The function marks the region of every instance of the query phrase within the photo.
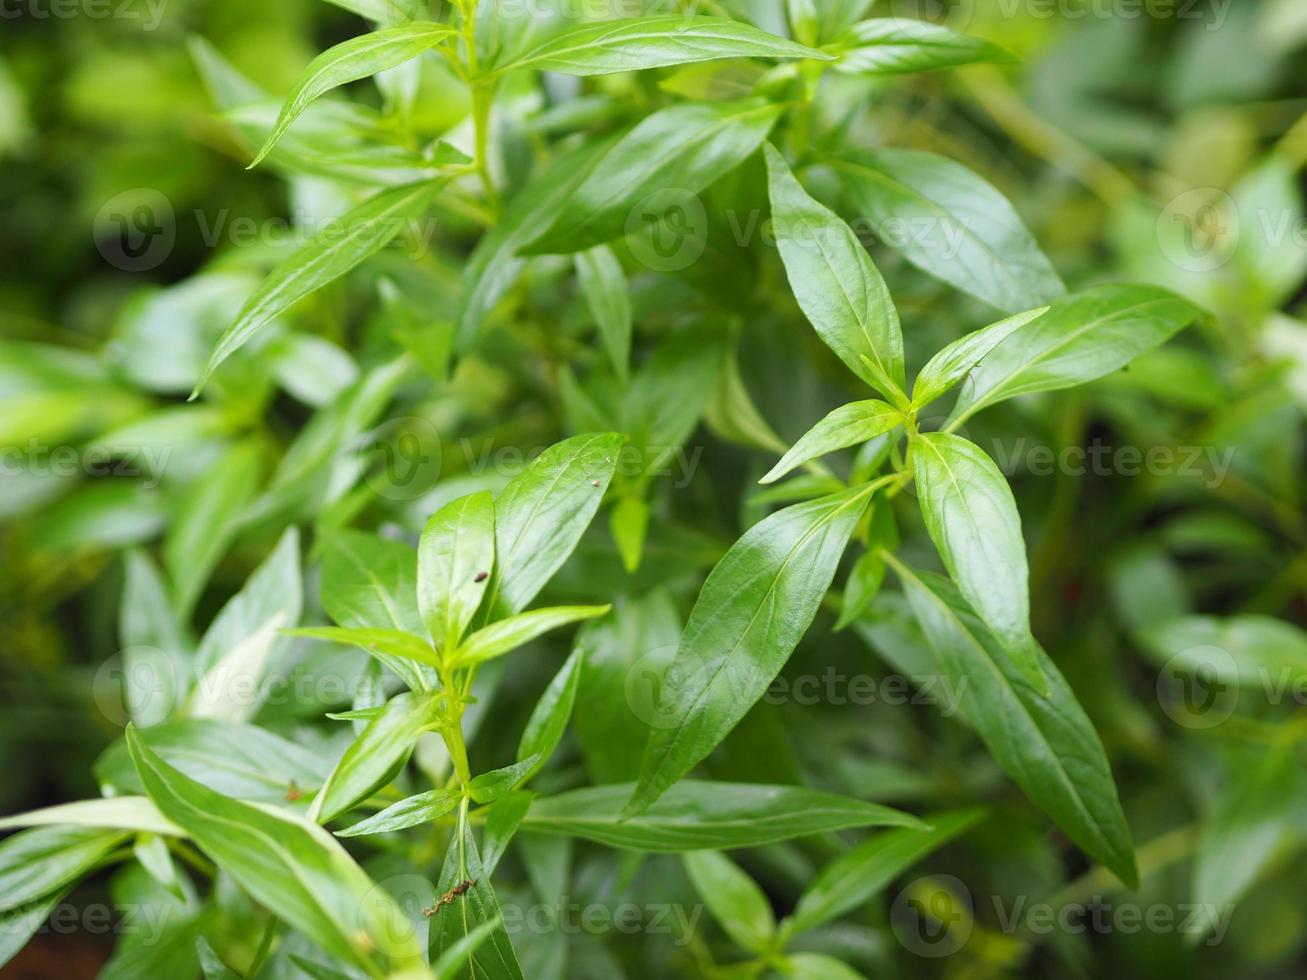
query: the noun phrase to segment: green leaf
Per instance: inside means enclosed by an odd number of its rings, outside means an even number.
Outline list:
[[[856,74],[885,75],[929,71],[979,63],[1010,63],[1018,60],[1010,52],[984,39],[958,33],[927,21],[888,17],[864,21],[855,26],[834,45],[840,59],[833,67],[838,71]]]
[[[628,376],[632,328],[632,310],[630,293],[622,266],[610,248],[604,245],[599,245],[575,255],[578,285],[597,324],[607,352],[619,377],[624,379]]]
[[[184,832],[165,818],[148,798],[136,796],[118,796],[56,805],[0,819],[0,831],[25,827],[65,825],[176,836],[181,836]]]
[[[227,967],[207,940],[200,934],[196,939],[196,950],[204,980],[240,980],[239,974]]]
[[[1266,692],[1282,684],[1289,690],[1307,684],[1307,632],[1292,624],[1267,616],[1246,614],[1228,617],[1190,616],[1170,619],[1146,628],[1139,633],[1141,643],[1154,660],[1173,671],[1191,674],[1206,673],[1215,680]]]
[[[611,605],[597,606],[570,606],[545,608],[522,613],[491,624],[470,635],[448,660],[451,668],[466,668],[504,655],[513,650],[550,631],[572,623],[602,616],[610,610]]]
[[[636,816],[625,817],[622,810],[634,787],[629,783],[579,789],[558,796],[535,799],[524,825],[535,831],[579,837],[618,848],[666,853],[751,847],[853,827],[878,826],[925,827],[914,816],[880,805],[804,788],[685,780],[672,787],[663,797]]]
[[[448,653],[457,646],[482,600],[495,559],[495,512],[493,496],[489,491],[481,491],[458,499],[444,506],[430,517],[423,530],[418,548],[417,602],[422,619],[432,640]]]
[[[0,968],[4,967],[19,953],[46,922],[54,910],[66,897],[68,890],[57,890],[42,898],[17,908],[4,911],[4,926],[0,930]]]
[[[676,201],[699,193],[755,153],[781,114],[781,108],[765,101],[754,99],[736,102],[676,104],[649,115],[619,139],[571,195],[549,230],[529,245],[532,253],[577,253],[624,236],[664,217],[662,211],[651,203],[659,192],[676,196]]]
[[[431,644],[421,638],[400,630],[375,628],[306,627],[284,631],[287,635],[303,637],[357,646],[370,652],[385,655],[385,662],[389,662],[389,657],[397,657],[432,666],[439,666],[441,659]]]
[[[437,188],[436,184],[426,181],[384,190],[324,227],[273,270],[247,302],[235,322],[224,332],[210,356],[191,396],[196,398],[216,368],[272,319],[312,292],[347,273],[398,235],[407,223],[422,217]]]
[[[331,954],[374,975],[378,969],[374,954],[380,952],[395,968],[415,967],[421,963],[421,955],[406,917],[390,897],[375,885],[332,836],[313,824],[286,812],[230,799],[183,775],[146,747],[134,727],[126,731],[127,746],[146,790],[166,817],[182,827],[194,843],[259,903]]]
[[[1014,662],[1039,690],[1047,689],[1030,631],[1027,560],[1019,513],[1007,481],[995,463],[977,445],[950,433],[926,433],[913,440],[914,475],[921,512],[928,532],[956,585],[983,621],[991,628]]]
[[[471,881],[464,891],[430,917],[429,942],[430,959],[438,963],[447,954],[456,960],[468,946],[466,939],[488,924],[502,921],[501,910],[487,873],[482,865],[470,827],[465,821],[460,821],[460,826],[448,849],[437,886],[437,892],[442,895],[450,894],[455,888]],[[523,980],[523,975],[507,931],[501,926],[490,928],[490,938],[479,941],[464,965],[440,974],[441,980]],[[449,951],[459,949],[457,956]]]
[[[527,68],[585,76],[646,69],[728,58],[762,58],[832,60],[832,56],[761,31],[747,24],[716,17],[690,17],[678,15],[659,15],[579,25],[564,31],[495,67],[494,71],[500,73]]]
[[[273,129],[249,166],[253,168],[261,162],[299,115],[315,100],[327,92],[344,84],[374,75],[411,59],[457,33],[451,26],[431,22],[413,21],[353,38],[332,47],[315,57],[300,77],[282,109]]]
[[[865,980],[864,976],[841,961],[827,955],[818,953],[800,952],[785,955],[784,960],[786,968],[785,976],[794,980]]]
[[[635,572],[639,567],[642,559],[650,514],[649,504],[640,497],[628,496],[619,500],[610,513],[610,528],[625,570],[629,573]]]
[[[487,875],[492,876],[517,832],[535,797],[534,793],[524,790],[516,790],[499,797],[485,811],[483,850],[483,866]]]
[[[92,827],[58,825],[38,827],[20,832],[0,841],[0,912],[8,912],[37,901],[73,882],[96,866],[112,851],[130,837],[126,833]]]
[[[716,851],[688,852],[682,859],[692,884],[712,915],[736,944],[747,950],[760,952],[768,948],[776,926],[771,904],[762,890],[746,873],[724,855]]]
[[[546,764],[561,740],[571,717],[581,676],[584,650],[579,644],[547,687],[529,718],[518,746],[517,757],[519,761],[532,757],[538,757],[537,765],[527,774],[527,780]]]
[[[788,927],[794,933],[802,932],[837,918],[868,902],[900,875],[928,855],[964,833],[978,822],[986,812],[977,808],[927,815],[928,829],[899,829],[876,834],[824,867],[802,894]]]
[[[465,966],[474,955],[495,933],[503,931],[502,918],[497,917],[483,922],[449,945],[433,963],[433,971],[437,977],[452,977]]]
[[[839,617],[836,624],[836,631],[840,630],[860,617],[877,595],[885,577],[886,565],[878,550],[865,552],[857,561],[851,570],[845,586]]]
[[[360,735],[346,750],[315,799],[309,817],[324,824],[364,800],[389,782],[408,759],[418,738],[433,722],[432,696],[404,693],[390,700],[380,715],[369,722]]]
[[[987,182],[962,165],[941,156],[918,151],[885,149],[826,160],[841,180],[856,211],[870,219],[885,241],[921,270],[1010,314],[1041,306],[1066,293],[1061,280],[1007,199]],[[927,228],[930,235],[904,234],[902,229]]]
[[[811,623],[832,580],[845,547],[871,496],[864,487],[786,508],[758,523],[736,542],[708,576],[681,639],[669,678],[676,682],[672,690],[659,693],[668,699],[647,745],[638,786],[628,809],[631,814],[646,808],[711,752],[768,689]]]
[[[1150,286],[1106,284],[1054,301],[1047,313],[1015,332],[996,347],[974,371],[963,388],[952,416],[959,421],[1006,399],[1025,394],[1063,389],[1100,378],[1125,366],[1136,357],[1160,345],[1201,315],[1199,308],[1165,290]]]
[[[542,755],[538,753],[511,765],[479,775],[468,782],[468,793],[475,802],[483,804],[492,803],[500,799],[517,788],[526,781],[532,771],[542,760]]]
[[[496,565],[490,608],[498,604],[512,614],[522,611],[571,554],[601,503],[614,472],[623,437],[616,433],[596,433],[577,436],[550,447],[508,484],[495,501]]]
[[[1048,306],[1011,316],[989,326],[973,332],[949,344],[936,353],[919,372],[913,384],[912,403],[915,408],[923,407],[943,395],[975,369],[991,351],[1015,331],[1048,312]]]
[[[455,789],[444,790],[438,789],[414,795],[390,806],[348,828],[335,832],[337,837],[352,837],[396,831],[430,822],[453,811],[462,798],[462,791]]]
[[[763,484],[773,483],[804,463],[837,450],[861,444],[902,424],[905,419],[899,411],[883,401],[874,399],[846,404],[830,413],[805,434],[759,482]]]
[[[780,153],[769,144],[766,151],[774,233],[791,287],[802,310],[821,338],[854,374],[898,405],[907,403],[902,391],[905,384],[903,341],[898,314],[885,283],[856,234],[839,216],[812,198],[797,181]]]
[[[1006,658],[989,632],[968,610],[952,584],[936,575],[913,572],[891,557],[890,563],[902,581],[914,614],[920,622],[939,669],[956,685],[966,684],[966,715],[995,759],[1026,795],[1091,857],[1107,866],[1128,887],[1135,888],[1138,878],[1130,832],[1122,812],[1106,756],[1095,730],[1056,667],[1040,650],[1041,670],[1049,682],[1049,695],[1042,695]]]

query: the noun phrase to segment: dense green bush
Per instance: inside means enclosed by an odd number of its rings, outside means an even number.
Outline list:
[[[338,5],[29,0],[0,9],[0,172],[6,192],[0,325],[0,656],[10,704],[0,728],[9,763],[0,849],[0,959],[19,975],[555,978],[989,976],[1294,976],[1303,963],[1307,799],[1297,710],[1307,701],[1302,419],[1307,403],[1307,224],[1300,185],[1307,156],[1306,17],[1288,2],[729,0],[683,3],[558,0],[333,0]]]

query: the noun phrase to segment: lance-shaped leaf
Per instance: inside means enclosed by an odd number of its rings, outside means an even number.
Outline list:
[[[611,605],[552,607],[522,613],[494,623],[470,635],[449,660],[450,666],[461,669],[499,657],[550,631],[572,623],[598,617],[608,612]]]
[[[421,217],[435,192],[436,183],[420,182],[382,191],[336,220],[327,224],[271,272],[248,301],[235,321],[224,333],[213,350],[191,396],[196,398],[214,370],[273,318],[310,293],[345,274],[384,246],[401,232],[406,224]]]
[[[457,499],[438,510],[426,523],[418,545],[417,601],[423,621],[432,640],[447,651],[455,648],[473,618],[485,592],[495,557],[495,513],[493,496],[488,490]]]
[[[1035,308],[1065,294],[1065,288],[1053,267],[1006,198],[971,170],[945,157],[918,151],[886,149],[827,160],[842,182],[857,213],[869,217],[886,242],[923,271],[1008,313]],[[930,229],[928,235],[903,235],[902,227]]]
[[[309,814],[310,818],[325,823],[368,797],[389,782],[408,759],[419,737],[432,721],[433,707],[431,696],[405,693],[390,700],[380,714],[369,722],[357,739],[349,746],[315,799]]]
[[[1012,316],[973,332],[949,344],[936,353],[919,372],[913,384],[912,405],[920,408],[940,397],[965,378],[999,344],[1017,330],[1046,313],[1049,307],[1042,307]]]
[[[307,627],[284,631],[289,635],[357,646],[372,653],[383,654],[382,662],[388,662],[388,657],[397,657],[432,666],[438,666],[441,662],[439,656],[431,644],[419,637],[400,630],[376,628]]]
[[[759,58],[832,60],[832,56],[765,32],[749,25],[719,17],[689,17],[677,15],[658,15],[587,24],[568,29],[511,58],[495,68],[498,73],[527,68],[584,76],[646,69],[728,58]]]
[[[541,757],[537,754],[508,766],[479,775],[468,783],[468,794],[475,802],[483,804],[495,802],[508,794],[525,782],[531,771],[539,762]]]
[[[896,427],[904,422],[902,413],[883,401],[874,399],[846,404],[830,413],[805,434],[759,482],[765,484],[774,482],[804,463],[834,451],[863,443]]]
[[[550,683],[530,716],[518,746],[517,757],[519,761],[534,757],[538,760],[528,775],[527,779],[545,765],[561,740],[572,713],[581,677],[581,669],[584,658],[584,648],[579,644]]]
[[[482,864],[470,826],[461,820],[456,834],[450,842],[437,886],[437,894],[451,898],[430,916],[429,939],[430,958],[438,963],[452,948],[466,948],[466,938],[476,934],[488,924],[501,921],[501,910],[487,873]],[[488,938],[478,943],[464,964],[440,975],[441,980],[523,980],[523,974],[507,932],[502,926],[492,927]]]
[[[712,915],[736,944],[747,950],[760,951],[766,949],[774,933],[776,924],[770,901],[754,880],[726,856],[716,851],[701,851],[687,853],[682,860],[692,884]]]
[[[1049,693],[1043,696],[1005,657],[992,635],[969,610],[954,586],[941,576],[912,571],[891,557],[889,561],[898,575],[940,670],[956,685],[966,685],[966,716],[995,759],[1034,804],[1046,813],[1083,851],[1109,868],[1127,887],[1136,888],[1138,877],[1130,831],[1123,814],[1105,752],[1092,725],[1060,673],[1043,652],[1038,650],[1041,669],[1049,684]]]
[[[73,882],[92,869],[130,835],[116,830],[80,826],[58,825],[37,827],[19,832],[0,841],[0,912],[6,913],[35,901]]]
[[[607,352],[619,376],[624,379],[628,376],[632,327],[632,312],[630,291],[620,263],[609,247],[600,245],[576,254],[575,259],[578,285],[597,324]]]
[[[985,813],[979,808],[927,815],[928,829],[898,829],[875,834],[822,869],[802,895],[789,924],[791,933],[801,932],[839,917],[870,900],[906,870],[974,825]]]
[[[185,832],[166,819],[149,798],[136,796],[118,796],[56,805],[0,819],[0,830],[28,827],[61,825],[130,831],[141,833],[182,836]]]
[[[838,215],[812,198],[793,175],[781,154],[769,144],[766,149],[774,233],[791,287],[801,309],[821,337],[853,373],[898,405],[907,402],[901,393],[905,383],[902,334],[898,314],[885,283],[856,234]]]
[[[412,968],[421,964],[421,954],[408,919],[385,891],[374,884],[332,836],[308,821],[282,810],[242,802],[221,795],[169,766],[146,746],[134,728],[126,730],[127,745],[142,782],[165,816],[184,829],[193,842],[260,904],[334,956],[374,974],[378,971],[377,952],[388,959],[393,968]]]
[[[891,808],[847,797],[793,786],[775,786],[686,780],[672,787],[662,798],[634,817],[623,816],[623,808],[634,787],[629,783],[579,789],[558,796],[535,799],[524,821],[529,830],[579,837],[630,850],[667,853],[745,848],[842,829],[869,826],[926,827],[918,818]]]
[[[599,506],[615,471],[622,436],[616,433],[594,433],[577,436],[550,447],[507,485],[495,502],[496,569],[493,578],[491,609],[497,604],[512,614],[521,611],[539,592],[575,548]]]
[[[283,107],[272,131],[249,166],[253,167],[260,163],[299,115],[315,100],[327,92],[344,84],[374,75],[411,59],[456,33],[451,26],[431,22],[413,21],[360,36],[335,45],[314,58],[298,81]]]
[[[666,679],[671,689],[660,693],[668,699],[646,747],[639,783],[628,808],[631,814],[643,811],[711,752],[768,689],[814,618],[849,539],[869,501],[871,492],[863,487],[789,507],[759,522],[736,542],[709,575],[693,609]]]
[[[863,975],[840,960],[821,953],[800,952],[789,954],[783,957],[785,976],[793,980],[867,980]]]
[[[1185,616],[1169,619],[1144,628],[1138,635],[1144,650],[1157,662],[1175,671],[1205,672],[1215,680],[1251,689],[1272,690],[1282,683],[1292,689],[1307,686],[1307,630],[1269,616],[1246,614],[1224,618],[1208,616]]]
[[[1053,302],[1048,312],[1012,334],[989,354],[964,385],[953,415],[960,420],[1006,399],[1035,392],[1057,390],[1088,382],[1120,369],[1140,355],[1156,347],[1201,316],[1199,308],[1167,291],[1153,286],[1107,284]]]
[[[414,795],[390,806],[348,828],[336,832],[337,837],[351,837],[395,831],[430,822],[453,811],[463,797],[460,789],[437,789]]]
[[[888,17],[866,20],[856,25],[836,43],[839,61],[833,66],[837,71],[859,74],[884,75],[929,71],[979,63],[1009,63],[1017,60],[1014,55],[995,44],[980,38],[958,33],[927,21]]]
[[[1028,566],[1019,513],[1007,481],[993,460],[972,442],[948,433],[926,433],[913,440],[914,475],[921,511],[928,532],[959,590],[997,637],[1017,665],[1038,689],[1046,689],[1029,624]]]
[[[684,194],[697,194],[731,171],[758,150],[783,110],[778,106],[757,98],[738,102],[677,104],[649,115],[619,139],[572,194],[548,231],[529,245],[532,253],[577,253],[624,236],[663,218],[663,210],[649,202],[660,192],[672,193],[679,208]]]

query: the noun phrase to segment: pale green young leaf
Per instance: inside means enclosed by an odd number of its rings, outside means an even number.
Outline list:
[[[1008,200],[987,182],[962,165],[938,155],[913,150],[881,149],[838,156],[827,160],[848,193],[851,205],[880,229],[929,228],[929,236],[885,233],[885,241],[921,270],[1010,314],[1041,306],[1066,293],[1060,278]]]
[[[117,830],[61,824],[35,827],[12,835],[0,842],[0,913],[18,909],[70,884],[99,864],[113,850],[128,839],[128,834]]]
[[[835,628],[839,631],[860,617],[878,593],[885,577],[886,565],[878,550],[871,550],[861,555],[850,571],[844,590],[839,616]]]
[[[300,77],[282,109],[273,129],[248,167],[257,166],[301,113],[315,100],[327,92],[344,84],[374,75],[411,59],[455,34],[454,27],[432,22],[413,21],[400,25],[381,29],[340,43],[316,56]]]
[[[921,512],[928,532],[956,585],[978,615],[993,631],[1013,661],[1039,690],[1047,689],[1030,629],[1027,558],[1019,514],[1009,485],[994,461],[972,442],[948,433],[926,433],[913,440],[913,469]]]
[[[396,831],[431,822],[453,811],[463,796],[459,789],[436,789],[417,794],[400,801],[345,829],[334,832],[337,837],[352,837]]]
[[[440,665],[440,657],[430,643],[420,637],[400,630],[379,628],[306,627],[284,631],[288,635],[352,645],[386,657],[398,657],[435,667]]]
[[[936,575],[911,571],[892,557],[889,562],[902,582],[914,614],[921,625],[938,668],[956,685],[966,684],[966,717],[996,760],[1034,804],[1044,811],[1087,855],[1104,864],[1128,887],[1136,887],[1138,876],[1131,837],[1102,744],[1071,689],[1045,654],[1036,647],[1041,669],[1049,684],[1049,694],[1040,693],[1010,662],[986,627],[970,612],[953,584]]]
[[[554,35],[538,45],[508,59],[494,69],[499,73],[528,68],[584,76],[639,70],[727,58],[760,58],[832,60],[832,56],[765,32],[749,25],[719,17],[671,15],[657,15],[578,25]]]
[[[760,952],[766,949],[775,930],[775,917],[769,900],[754,880],[726,856],[717,851],[698,851],[685,854],[682,860],[692,885],[712,915],[736,944],[747,950]]]
[[[945,27],[922,20],[888,17],[863,21],[851,29],[832,46],[839,59],[833,67],[837,71],[855,74],[884,75],[930,71],[980,63],[1011,63],[1018,59],[998,45],[980,38],[955,32]]]
[[[811,623],[832,580],[845,547],[871,497],[864,487],[779,510],[753,527],[736,542],[709,575],[692,612],[675,657],[674,688],[662,693],[668,700],[647,745],[638,786],[628,808],[631,814],[645,809],[710,753],[763,695]]]
[[[52,912],[66,898],[69,889],[63,888],[29,903],[4,911],[4,924],[0,931],[0,969],[4,968],[27,944],[48,920]]]
[[[184,832],[165,818],[147,797],[133,796],[117,796],[56,805],[11,816],[0,818],[0,830],[42,826],[72,826],[108,829],[174,836],[181,836]]]
[[[272,271],[246,303],[240,314],[218,341],[192,393],[192,399],[198,396],[215,369],[273,318],[315,290],[347,273],[402,232],[407,223],[422,217],[438,185],[429,181],[384,190],[321,229]]]
[[[951,343],[936,353],[919,372],[913,384],[911,404],[918,409],[934,401],[964,379],[999,344],[1015,331],[1048,312],[1047,306],[1009,317],[967,335]]]
[[[241,722],[249,720],[258,709],[260,689],[279,638],[279,632],[285,620],[285,612],[279,611],[268,621],[233,646],[199,678],[185,707],[186,714],[191,717]]]
[[[471,634],[449,658],[449,666],[463,669],[502,656],[548,632],[566,625],[604,615],[611,609],[610,605],[597,606],[578,606],[552,607],[528,611],[491,624]]]
[[[854,374],[897,404],[905,400],[901,393],[905,383],[902,334],[898,314],[885,283],[856,234],[838,215],[812,198],[793,175],[781,154],[769,144],[766,151],[774,233],[791,287],[801,309],[821,338]]]
[[[788,925],[791,933],[799,933],[835,919],[864,904],[882,891],[896,878],[923,858],[968,830],[984,816],[984,810],[968,809],[928,815],[924,818],[930,826],[926,829],[896,829],[875,834],[822,869],[803,893]]]
[[[482,804],[492,803],[502,798],[522,785],[529,777],[533,769],[539,765],[543,758],[542,753],[537,753],[511,765],[478,775],[468,783],[468,793],[474,802]]]
[[[633,573],[639,568],[643,553],[650,515],[650,506],[644,499],[634,496],[626,496],[619,500],[610,513],[610,528],[624,567],[627,572]]]
[[[610,248],[603,244],[575,254],[575,261],[578,285],[597,324],[607,353],[620,378],[628,377],[632,328],[632,312],[630,292],[621,264]]]
[[[1120,369],[1141,354],[1155,348],[1202,315],[1196,306],[1165,290],[1153,286],[1106,284],[1054,301],[1046,313],[1015,332],[995,348],[971,374],[962,390],[952,416],[959,421],[1006,399],[1035,392],[1058,390],[1091,381]]]
[[[421,955],[408,921],[394,901],[374,884],[333,837],[315,825],[288,812],[230,799],[195,781],[168,765],[146,746],[134,728],[126,730],[127,746],[146,790],[166,817],[182,827],[193,842],[260,904],[333,955],[374,975],[378,970],[378,953],[396,970],[420,965]]]
[[[519,743],[517,757],[519,761],[532,757],[538,757],[537,765],[528,773],[528,779],[546,764],[561,740],[572,714],[581,677],[584,648],[579,644],[547,687],[529,718]]]
[[[804,435],[759,482],[763,484],[773,483],[804,463],[837,450],[861,444],[902,424],[905,420],[900,412],[884,401],[874,399],[846,404],[831,412]]]
[[[917,818],[889,807],[797,786],[777,786],[686,780],[671,787],[664,796],[636,816],[625,816],[623,810],[634,784],[624,783],[573,790],[558,796],[535,799],[524,825],[534,831],[579,837],[622,849],[669,853],[751,847],[848,828],[873,826],[926,827]]]
[[[418,607],[429,636],[443,651],[451,651],[457,646],[480,604],[494,566],[495,550],[495,513],[493,495],[488,491],[482,491],[458,499],[444,506],[429,518],[419,539],[417,590]]]
[[[785,975],[790,980],[867,980],[863,975],[843,962],[825,954],[808,952],[789,953],[784,957]]]

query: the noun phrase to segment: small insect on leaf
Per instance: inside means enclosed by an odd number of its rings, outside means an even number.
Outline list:
[[[441,896],[434,905],[423,910],[423,915],[429,918],[437,914],[446,906],[451,904],[458,898],[462,896],[477,883],[477,879],[473,878],[460,883]]]
[[[476,583],[480,583],[486,580],[489,573],[486,571],[479,571],[475,576],[473,581]]]

